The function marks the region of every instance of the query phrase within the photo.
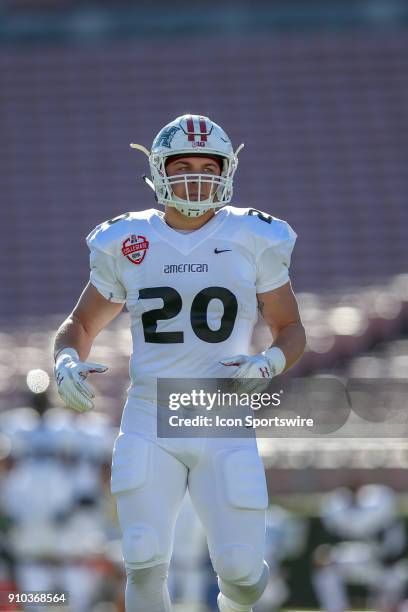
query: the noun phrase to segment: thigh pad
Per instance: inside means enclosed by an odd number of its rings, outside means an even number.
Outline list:
[[[220,462],[222,485],[227,500],[230,506],[237,509],[260,510],[266,509],[268,505],[268,498],[265,474],[263,464],[256,449],[236,449],[222,453],[220,457]]]
[[[128,490],[139,489],[146,485],[150,479],[152,466],[152,443],[138,435],[132,434],[121,434],[116,440],[113,451],[111,485],[111,490],[112,494],[120,493]]]

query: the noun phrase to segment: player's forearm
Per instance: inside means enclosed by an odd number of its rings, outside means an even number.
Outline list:
[[[75,349],[78,353],[81,361],[86,361],[91,349],[93,340],[78,318],[72,315],[70,315],[61,325],[57,332],[54,344],[54,357],[64,348],[70,347]]]
[[[306,336],[304,328],[301,322],[293,322],[280,329],[274,336],[274,341],[272,346],[280,348],[284,353],[286,360],[286,364],[284,372],[297,362],[303,354],[306,344]]]

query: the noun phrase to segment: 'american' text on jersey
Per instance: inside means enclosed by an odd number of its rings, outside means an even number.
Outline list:
[[[163,272],[167,274],[171,274],[189,272],[208,272],[209,268],[208,264],[204,263],[183,263],[181,264],[167,264],[163,266]]]

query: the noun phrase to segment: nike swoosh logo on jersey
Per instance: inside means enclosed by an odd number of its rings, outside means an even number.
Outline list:
[[[232,251],[232,249],[224,249],[220,250],[216,248],[215,247],[214,252],[215,254],[224,253],[222,252]]]

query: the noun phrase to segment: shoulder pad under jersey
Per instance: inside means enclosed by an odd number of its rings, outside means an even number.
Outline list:
[[[112,255],[116,255],[123,239],[128,235],[132,233],[143,233],[143,230],[147,230],[151,217],[158,212],[154,209],[147,209],[147,210],[136,212],[128,212],[103,222],[94,228],[86,237],[86,241],[89,248],[96,248]]]
[[[282,256],[286,252],[291,252],[297,237],[297,234],[287,222],[271,215],[253,208],[241,208],[228,206],[230,216],[232,217],[232,224],[234,227],[234,233],[237,239],[242,240],[254,254],[259,254],[265,249],[271,247],[275,247],[277,252],[282,252]]]

